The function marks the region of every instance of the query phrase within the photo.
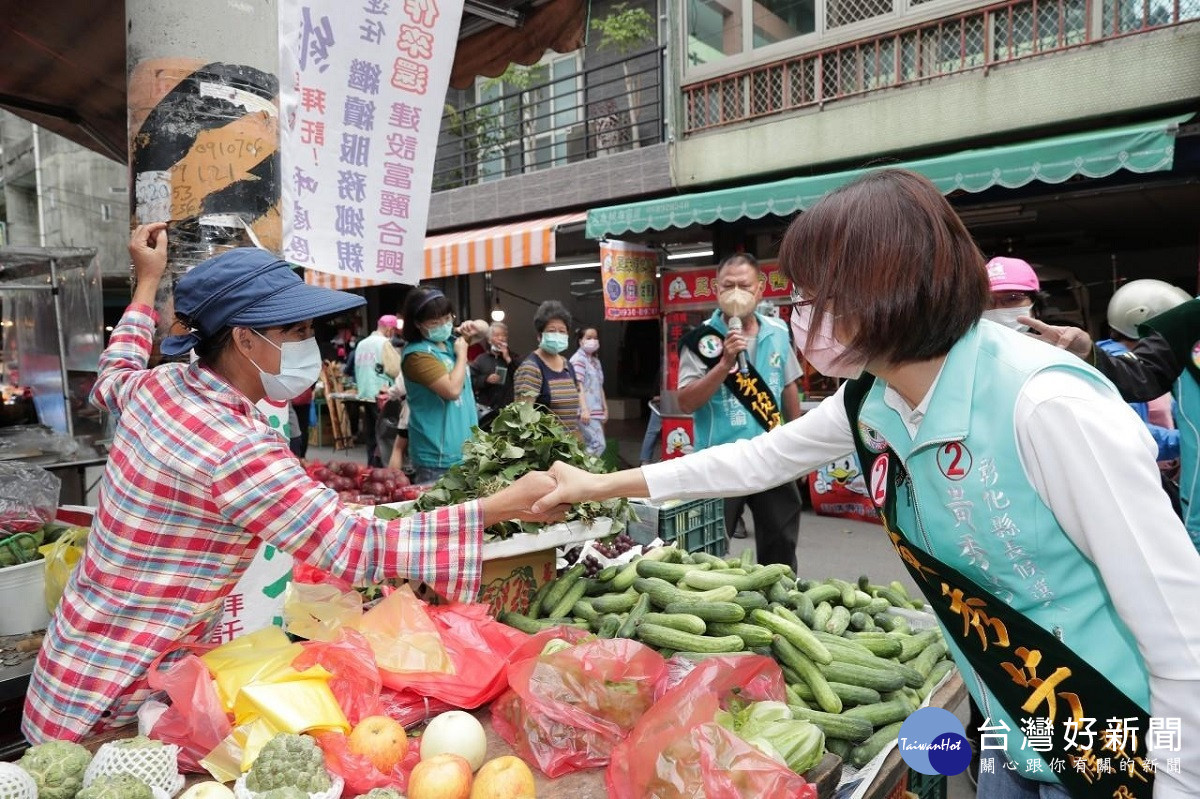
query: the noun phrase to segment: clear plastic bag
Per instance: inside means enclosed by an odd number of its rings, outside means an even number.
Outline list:
[[[286,586],[283,602],[283,617],[285,630],[294,635],[311,641],[331,641],[336,638],[340,629],[357,625],[363,615],[361,594],[352,589],[342,589],[339,585],[327,584],[297,583],[294,579]]]
[[[771,658],[754,655],[713,657],[692,665],[673,658],[664,682],[674,682],[613,751],[605,777],[608,794],[613,799],[683,799],[702,795],[711,799],[758,799],[762,797],[794,797],[798,799],[817,799],[816,789],[800,776],[714,722],[715,713],[735,698],[745,701],[786,700],[785,686],[780,668]]]
[[[511,690],[492,705],[493,727],[525,761],[535,764],[552,779],[576,770],[606,765],[615,746],[625,738],[654,702],[654,690],[663,673],[666,663],[659,653],[635,641],[624,639],[597,639],[576,628],[562,627],[540,632],[517,650],[507,672]],[[564,648],[551,649],[556,639],[570,644]]]
[[[39,466],[13,462],[0,462],[0,539],[14,533],[32,533],[54,519],[60,496],[61,482],[57,476]]]
[[[370,644],[378,669],[396,673],[418,672],[453,674],[454,669],[439,632],[426,611],[426,604],[417,598],[408,584],[404,584],[381,601],[358,620],[357,629]]]

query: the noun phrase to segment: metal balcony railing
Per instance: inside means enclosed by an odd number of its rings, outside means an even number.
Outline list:
[[[662,142],[664,138],[663,73],[664,48],[658,47],[633,54],[613,63],[579,70],[533,84],[513,87],[498,83],[506,92],[490,100],[460,109],[448,106],[442,119],[434,171],[433,190],[438,191],[517,175]]]
[[[1013,0],[817,51],[800,54],[781,61],[682,87],[685,134],[796,109],[815,106],[872,92],[1007,63],[1200,19],[1200,0]],[[1093,11],[1099,11],[1099,25],[1093,21]]]

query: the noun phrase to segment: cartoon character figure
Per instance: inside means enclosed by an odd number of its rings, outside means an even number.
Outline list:
[[[669,283],[668,290],[668,300],[681,299],[691,299],[691,295],[686,282],[682,276],[677,276]]]
[[[838,487],[864,496],[868,496],[866,482],[855,457],[846,457],[825,465],[816,471],[817,477],[813,486],[817,493],[823,494],[831,492]]]
[[[668,456],[691,453],[694,449],[693,444],[686,430],[680,426],[670,431],[666,439],[666,448]]]

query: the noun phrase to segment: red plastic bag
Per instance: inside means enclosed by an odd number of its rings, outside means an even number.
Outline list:
[[[211,645],[192,644],[185,647],[190,653],[164,670],[160,670],[161,660],[172,652],[163,653],[151,663],[147,676],[147,684],[153,691],[164,690],[171,699],[170,707],[163,713],[150,732],[150,738],[180,746],[178,759],[180,770],[201,773],[208,771],[199,763],[228,736],[231,730],[231,722],[224,710],[211,675],[204,663],[195,653],[213,649]]]
[[[508,670],[509,691],[492,705],[492,716],[495,729],[525,761],[535,764],[552,779],[576,770],[606,765],[614,748],[654,703],[654,689],[663,674],[666,662],[656,651],[629,639],[598,639],[576,628],[562,627],[541,632],[516,651]],[[556,639],[567,641],[571,646],[544,654],[545,644]]]
[[[397,673],[380,669],[383,684],[399,693],[403,702],[424,697],[441,700],[455,708],[474,709],[493,700],[507,688],[506,668],[514,649],[529,639],[528,635],[492,619],[485,604],[454,604],[429,606],[426,610],[437,628],[453,666],[452,673],[428,672],[413,672]]]
[[[298,671],[303,671],[315,665],[320,665],[332,674],[328,684],[348,721],[353,725],[365,718],[383,712],[380,701],[381,679],[372,651],[366,639],[357,631],[341,627],[334,642],[305,642],[303,652],[293,661],[292,666]]]
[[[613,799],[680,799],[702,795],[708,799],[817,798],[815,786],[714,722],[715,713],[735,698],[747,701],[786,700],[785,686],[780,668],[771,658],[755,655],[719,656],[700,661],[644,715],[626,739],[615,748],[605,776],[608,794]],[[689,665],[674,657],[667,671],[668,680],[676,678]]]
[[[326,769],[346,780],[342,796],[359,796],[377,788],[393,788],[404,793],[412,770],[420,760],[420,739],[409,738],[407,751],[404,758],[388,773],[380,772],[366,757],[349,752],[347,736],[340,732],[312,731],[310,735],[314,737],[325,755]]]

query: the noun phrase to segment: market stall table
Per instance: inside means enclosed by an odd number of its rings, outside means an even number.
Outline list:
[[[533,769],[538,797],[570,797],[574,799],[607,799],[603,769],[591,769],[570,774],[554,779],[548,778],[537,769]],[[897,750],[893,750],[865,794],[865,799],[884,799],[896,786],[908,770]],[[819,799],[831,799],[841,774],[841,761],[828,753],[822,762],[805,776],[817,786]],[[956,672],[931,696],[930,705],[953,709],[965,699],[966,691],[962,678]],[[493,729],[489,708],[473,711],[484,727],[488,740],[487,759],[517,754]],[[105,742],[137,735],[136,727],[130,726],[85,739],[82,743],[93,753]],[[188,786],[207,780],[207,775],[188,775]]]

